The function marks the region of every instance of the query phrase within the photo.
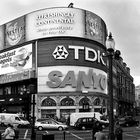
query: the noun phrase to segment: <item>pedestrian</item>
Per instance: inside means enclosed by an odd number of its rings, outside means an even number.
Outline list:
[[[14,125],[14,129],[15,135],[14,140],[18,140],[19,136],[19,130],[17,125]]]
[[[66,121],[66,123],[69,127],[70,125],[70,117],[69,115]]]
[[[117,139],[118,140],[122,140],[123,138],[123,131],[119,123],[117,123],[116,126],[115,132],[115,136]]]
[[[95,140],[106,140],[106,136],[104,132],[101,130],[103,129],[101,125],[98,130],[98,132],[96,132],[94,136],[95,138]]]
[[[92,137],[93,139],[91,140],[95,140],[95,137],[94,136],[97,131],[98,133],[99,126],[99,122],[95,121],[93,124],[92,131]]]
[[[92,140],[95,140],[95,137],[94,136],[97,131],[98,133],[98,128],[96,122],[94,122],[92,128]]]
[[[4,136],[5,140],[14,140],[15,134],[13,127],[13,125],[9,124],[8,123],[6,130],[5,128],[5,132],[1,134],[3,138]]]

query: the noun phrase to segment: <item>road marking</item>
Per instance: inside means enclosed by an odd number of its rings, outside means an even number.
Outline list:
[[[26,139],[28,133],[28,129],[27,128],[24,135],[24,139]]]
[[[72,133],[69,133],[72,135],[77,138],[81,140],[84,140],[84,138],[82,138]]]
[[[139,137],[137,137],[131,134],[125,133],[124,135],[132,137],[139,139]]]

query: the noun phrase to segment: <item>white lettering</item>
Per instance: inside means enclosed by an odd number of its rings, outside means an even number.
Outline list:
[[[71,46],[70,44],[69,48],[72,49],[74,49],[75,59],[79,59],[79,52],[80,50],[84,50],[84,47],[82,46]]]
[[[86,46],[85,51],[85,60],[92,61],[93,62],[97,60],[97,54],[95,50],[90,48],[87,48]],[[92,58],[90,58],[89,54],[91,51],[93,55],[92,54]]]
[[[80,53],[80,51],[84,50],[85,52],[85,60],[93,62],[97,61],[99,63],[103,63],[101,64],[106,65],[105,60],[104,62],[103,56],[104,52],[103,54],[100,50],[95,51],[97,50],[88,47],[80,46],[75,46],[69,45],[68,47],[69,49],[73,49],[74,51],[74,59],[77,59],[75,60],[79,59]]]

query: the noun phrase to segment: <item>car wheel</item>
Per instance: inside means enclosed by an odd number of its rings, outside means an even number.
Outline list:
[[[61,131],[63,130],[63,127],[58,127],[58,130]]]
[[[85,130],[86,129],[85,126],[82,126],[82,130]]]
[[[44,127],[40,126],[39,125],[38,130],[42,131],[40,130],[43,130],[43,128]]]

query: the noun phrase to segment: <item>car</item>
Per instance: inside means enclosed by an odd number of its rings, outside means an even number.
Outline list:
[[[62,131],[63,130],[67,129],[69,127],[67,125],[52,119],[46,119],[48,120],[40,121],[36,121],[35,124],[35,128],[36,128],[41,131],[41,130],[46,129],[54,129]]]
[[[116,121],[116,124],[118,124],[122,126],[128,127],[129,126],[138,126],[139,125],[139,121],[134,118],[135,117],[129,116],[125,116],[120,118]]]
[[[35,121],[40,122],[48,120],[52,118],[50,118],[40,118]]]
[[[92,129],[94,124],[98,127],[101,126],[103,128],[104,128],[108,125],[106,123],[98,121],[96,118],[92,117],[81,117],[83,118],[79,118],[76,122],[74,126],[76,129],[82,129],[83,130],[88,129]]]

